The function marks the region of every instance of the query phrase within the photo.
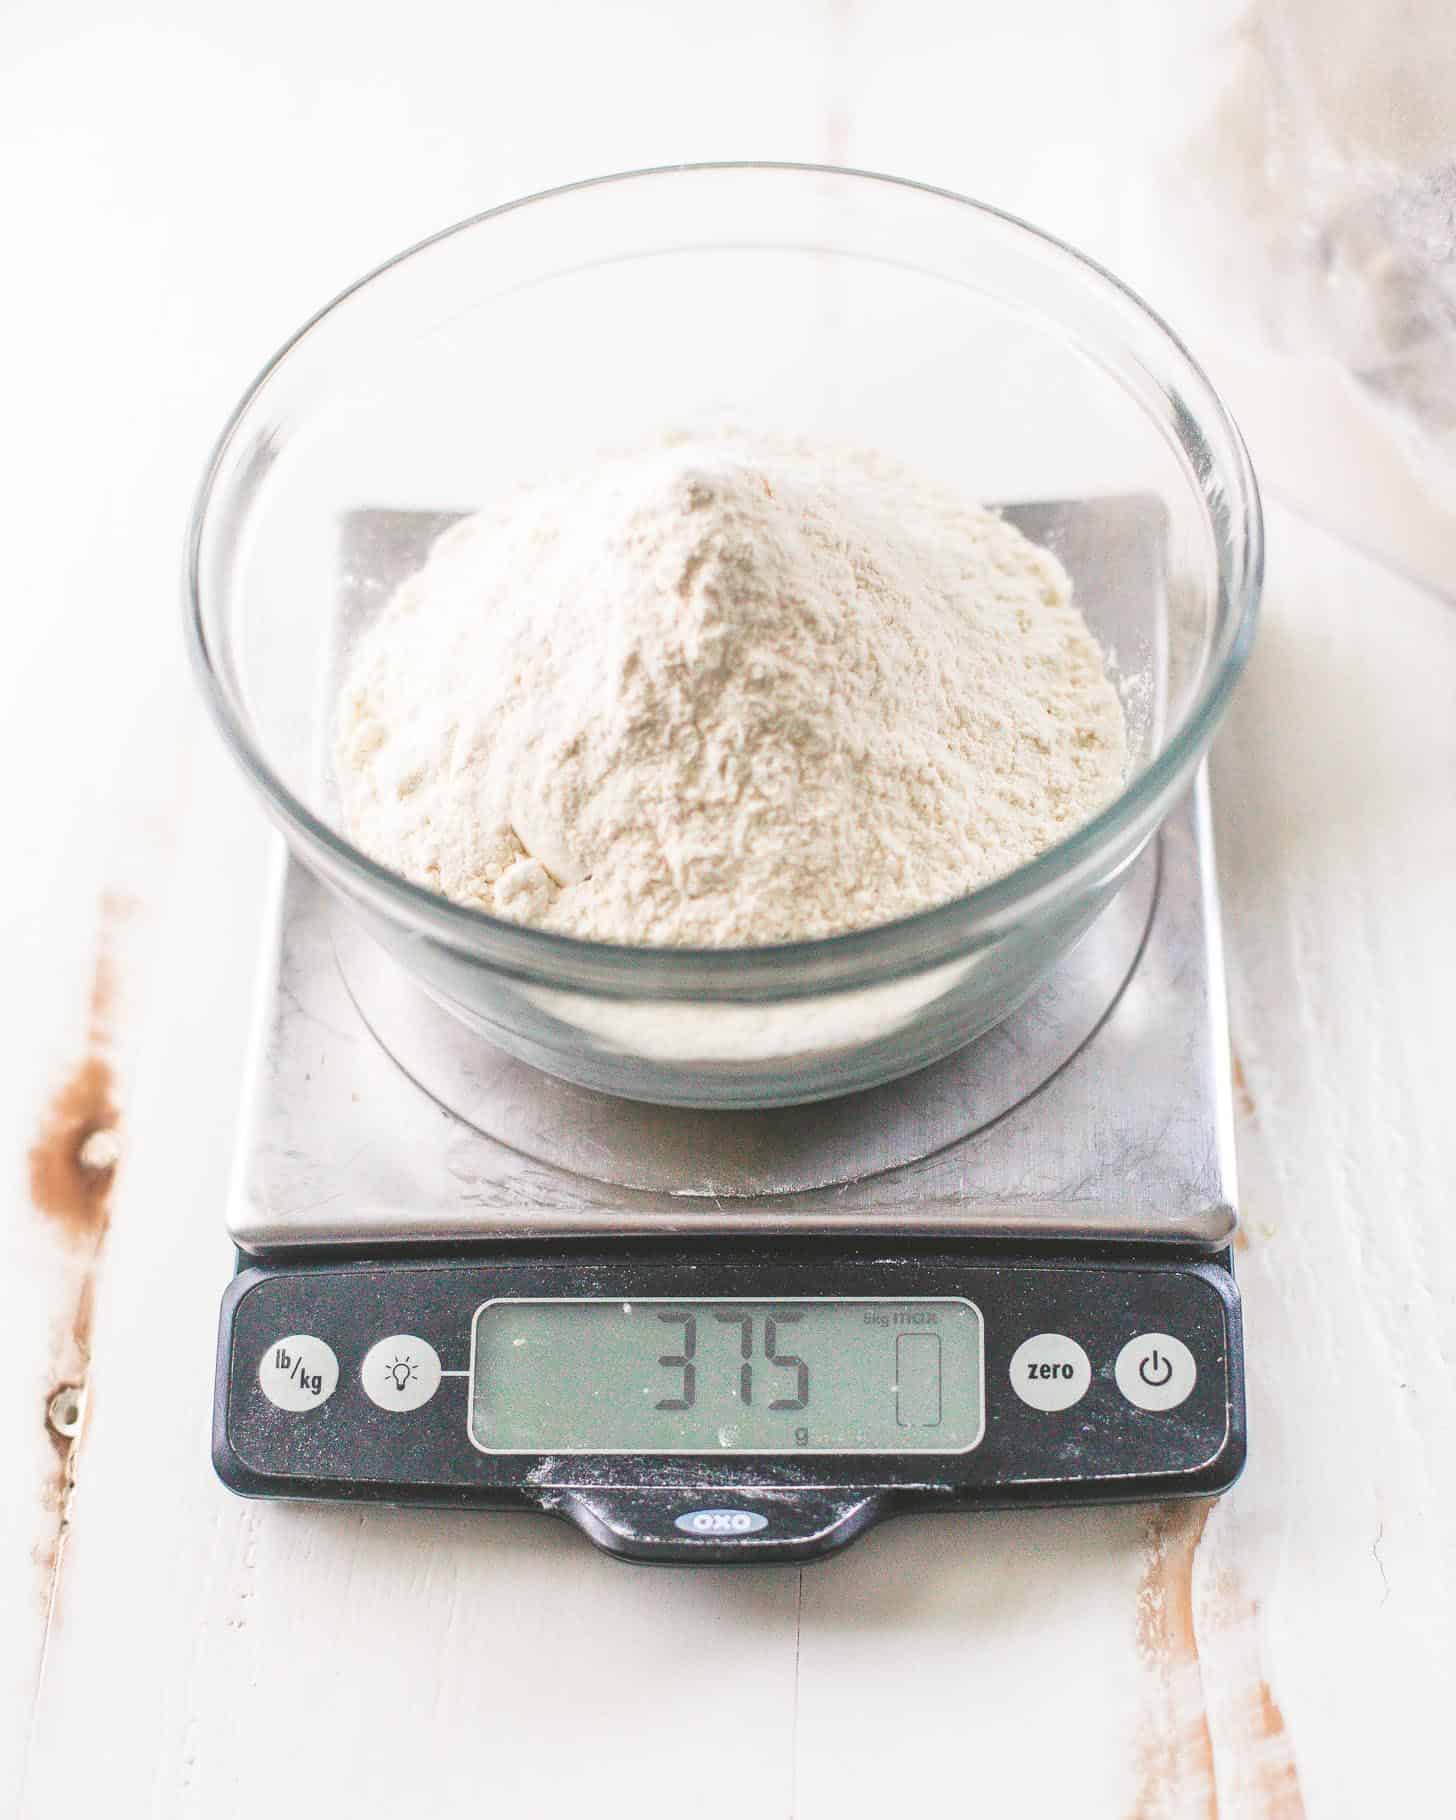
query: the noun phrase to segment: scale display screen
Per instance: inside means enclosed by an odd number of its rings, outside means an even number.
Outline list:
[[[471,1353],[470,1435],[477,1448],[490,1453],[619,1454],[964,1453],[978,1445],[984,1429],[984,1347],[980,1312],[964,1299],[504,1299],[485,1303],[475,1314]]]

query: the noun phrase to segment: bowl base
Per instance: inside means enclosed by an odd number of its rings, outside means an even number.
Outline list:
[[[874,1177],[922,1160],[983,1130],[1044,1086],[1089,1040],[1114,1006],[1142,950],[1158,895],[1160,841],[1152,841],[1097,921],[1028,999],[987,1032],[916,1072],[845,1096],[802,1104],[727,1110],[662,1105],[616,1096],[551,1074],[499,1048],[434,998],[346,916],[334,918],[334,951],[349,994],[378,1043],[411,1080],[466,1125],[523,1156],[609,1187],[686,1197],[758,1198],[790,1195]]]

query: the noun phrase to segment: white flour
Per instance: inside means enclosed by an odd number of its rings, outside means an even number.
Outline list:
[[[872,925],[954,898],[1024,862],[1086,820],[1120,788],[1127,758],[1123,712],[1058,562],[996,516],[873,457],[728,436],[660,446],[515,495],[451,528],[359,642],[341,694],[335,761],[347,831],[374,858],[459,902],[578,936],[629,943],[739,945],[812,937]]]

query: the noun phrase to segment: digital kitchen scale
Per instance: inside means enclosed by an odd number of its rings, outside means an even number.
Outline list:
[[[701,1112],[628,1103],[547,1077],[487,1047],[384,956],[295,861],[281,866],[229,1224],[240,1266],[222,1302],[213,1453],[222,1480],[243,1495],[535,1511],[566,1518],[607,1551],[644,1562],[802,1561],[833,1551],[883,1517],[909,1512],[1212,1495],[1234,1482],[1246,1454],[1240,1312],[1229,1249],[1236,1225],[1229,1056],[1206,781],[1201,774],[1100,918],[1034,996],[985,1037],[915,1076],[843,1099],[763,1112]],[[406,569],[445,519],[391,514]]]

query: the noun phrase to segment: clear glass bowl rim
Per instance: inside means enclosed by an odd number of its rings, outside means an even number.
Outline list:
[[[1207,744],[1246,663],[1257,620],[1264,561],[1263,517],[1257,483],[1241,433],[1215,387],[1176,333],[1135,291],[1097,261],[1013,214],[942,187],[864,169],[795,161],[726,160],[653,166],[596,176],[549,188],[479,212],[415,242],[354,281],[312,315],[258,372],[229,417],[208,458],[190,515],[185,547],[184,608],[190,657],[206,703],[229,748],[262,794],[275,820],[378,907],[405,919],[446,947],[525,981],[632,997],[694,997],[728,1001],[875,985],[988,945],[1075,879],[1162,795],[1170,796]],[[430,891],[370,858],[312,812],[275,773],[249,735],[246,717],[213,657],[204,620],[200,566],[210,510],[231,447],[274,377],[329,318],[368,285],[437,244],[497,218],[583,191],[723,173],[769,177],[786,174],[880,185],[946,202],[1028,237],[1094,287],[1105,287],[1161,338],[1172,369],[1204,403],[1203,416],[1186,412],[1226,502],[1224,521],[1209,513],[1217,557],[1219,638],[1205,668],[1199,692],[1165,744],[1101,812],[1026,864],[966,895],[885,924],[815,939],[733,948],[647,947],[591,941],[507,921]],[[1221,463],[1207,445],[1200,426],[1205,416],[1216,422],[1233,456]]]

